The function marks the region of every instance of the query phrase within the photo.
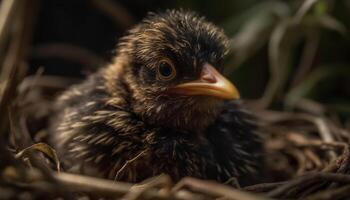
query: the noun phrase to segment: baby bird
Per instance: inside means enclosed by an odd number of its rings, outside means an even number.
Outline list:
[[[81,84],[73,86],[61,95],[56,102],[54,117],[52,121],[50,139],[57,150],[65,168],[70,171],[100,177],[129,182],[138,182],[150,177],[164,173],[169,175],[176,181],[187,176],[224,182],[233,177],[244,181],[255,174],[261,163],[261,143],[256,132],[253,118],[241,108],[237,101],[239,94],[235,86],[221,74],[223,70],[223,60],[228,51],[228,40],[222,30],[194,13],[185,11],[169,10],[159,14],[150,14],[140,23],[130,30],[119,42],[116,55],[111,63],[92,75]]]

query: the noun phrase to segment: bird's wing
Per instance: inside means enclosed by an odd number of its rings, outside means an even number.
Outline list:
[[[212,145],[215,156],[222,169],[221,177],[226,177],[227,179],[231,177],[242,177],[248,174],[255,174],[259,167],[261,167],[262,163],[261,159],[262,147],[260,138],[256,131],[256,124],[254,118],[238,104],[232,101],[227,103],[226,103],[222,112],[218,117],[213,125],[208,128],[207,135],[208,139]]]

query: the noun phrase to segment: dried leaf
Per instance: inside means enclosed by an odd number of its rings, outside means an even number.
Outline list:
[[[15,157],[18,159],[18,158],[22,158],[25,157],[30,154],[35,150],[41,152],[46,156],[53,160],[55,162],[57,171],[59,172],[60,170],[60,162],[57,155],[56,151],[50,146],[48,144],[42,143],[37,143],[24,149],[18,153],[17,153]]]

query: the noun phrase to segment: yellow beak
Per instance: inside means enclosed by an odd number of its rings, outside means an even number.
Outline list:
[[[231,100],[240,98],[240,95],[236,87],[228,80],[216,70],[213,66],[208,63],[204,63],[201,74],[199,79],[197,80],[177,85],[169,90],[169,92],[178,94],[183,95],[196,95],[211,96],[223,99]]]

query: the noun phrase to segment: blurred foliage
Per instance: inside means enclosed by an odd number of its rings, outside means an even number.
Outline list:
[[[245,98],[258,98],[257,106],[262,108],[270,106],[275,107],[283,107],[287,109],[298,109],[298,105],[306,99],[323,103],[329,112],[336,111],[346,118],[350,117],[350,49],[349,32],[350,2],[346,0],[334,1],[330,0],[278,1],[273,0],[261,1],[257,0],[241,1],[201,1],[192,0],[178,2],[179,6],[196,10],[205,15],[211,20],[221,25],[232,40],[232,52],[227,62],[228,73],[240,89]]]
[[[349,76],[350,52],[349,30],[350,24],[350,0],[247,0],[243,1],[235,0],[219,0],[215,1],[207,0],[152,0],[148,1],[106,0],[73,1],[65,0],[58,1],[52,0],[41,1],[31,50],[29,74],[35,74],[38,69],[43,66],[45,74],[63,76],[81,76],[91,72],[104,61],[111,58],[118,38],[123,35],[128,28],[143,18],[149,10],[158,12],[168,8],[181,8],[195,11],[222,27],[231,39],[231,52],[227,59],[226,65],[227,73],[240,90],[244,99],[253,99],[252,104],[258,108],[270,108],[292,110],[300,109],[302,102],[309,101],[322,103],[326,112],[317,114],[325,115],[333,112],[340,113],[344,120],[350,118],[350,80]]]

